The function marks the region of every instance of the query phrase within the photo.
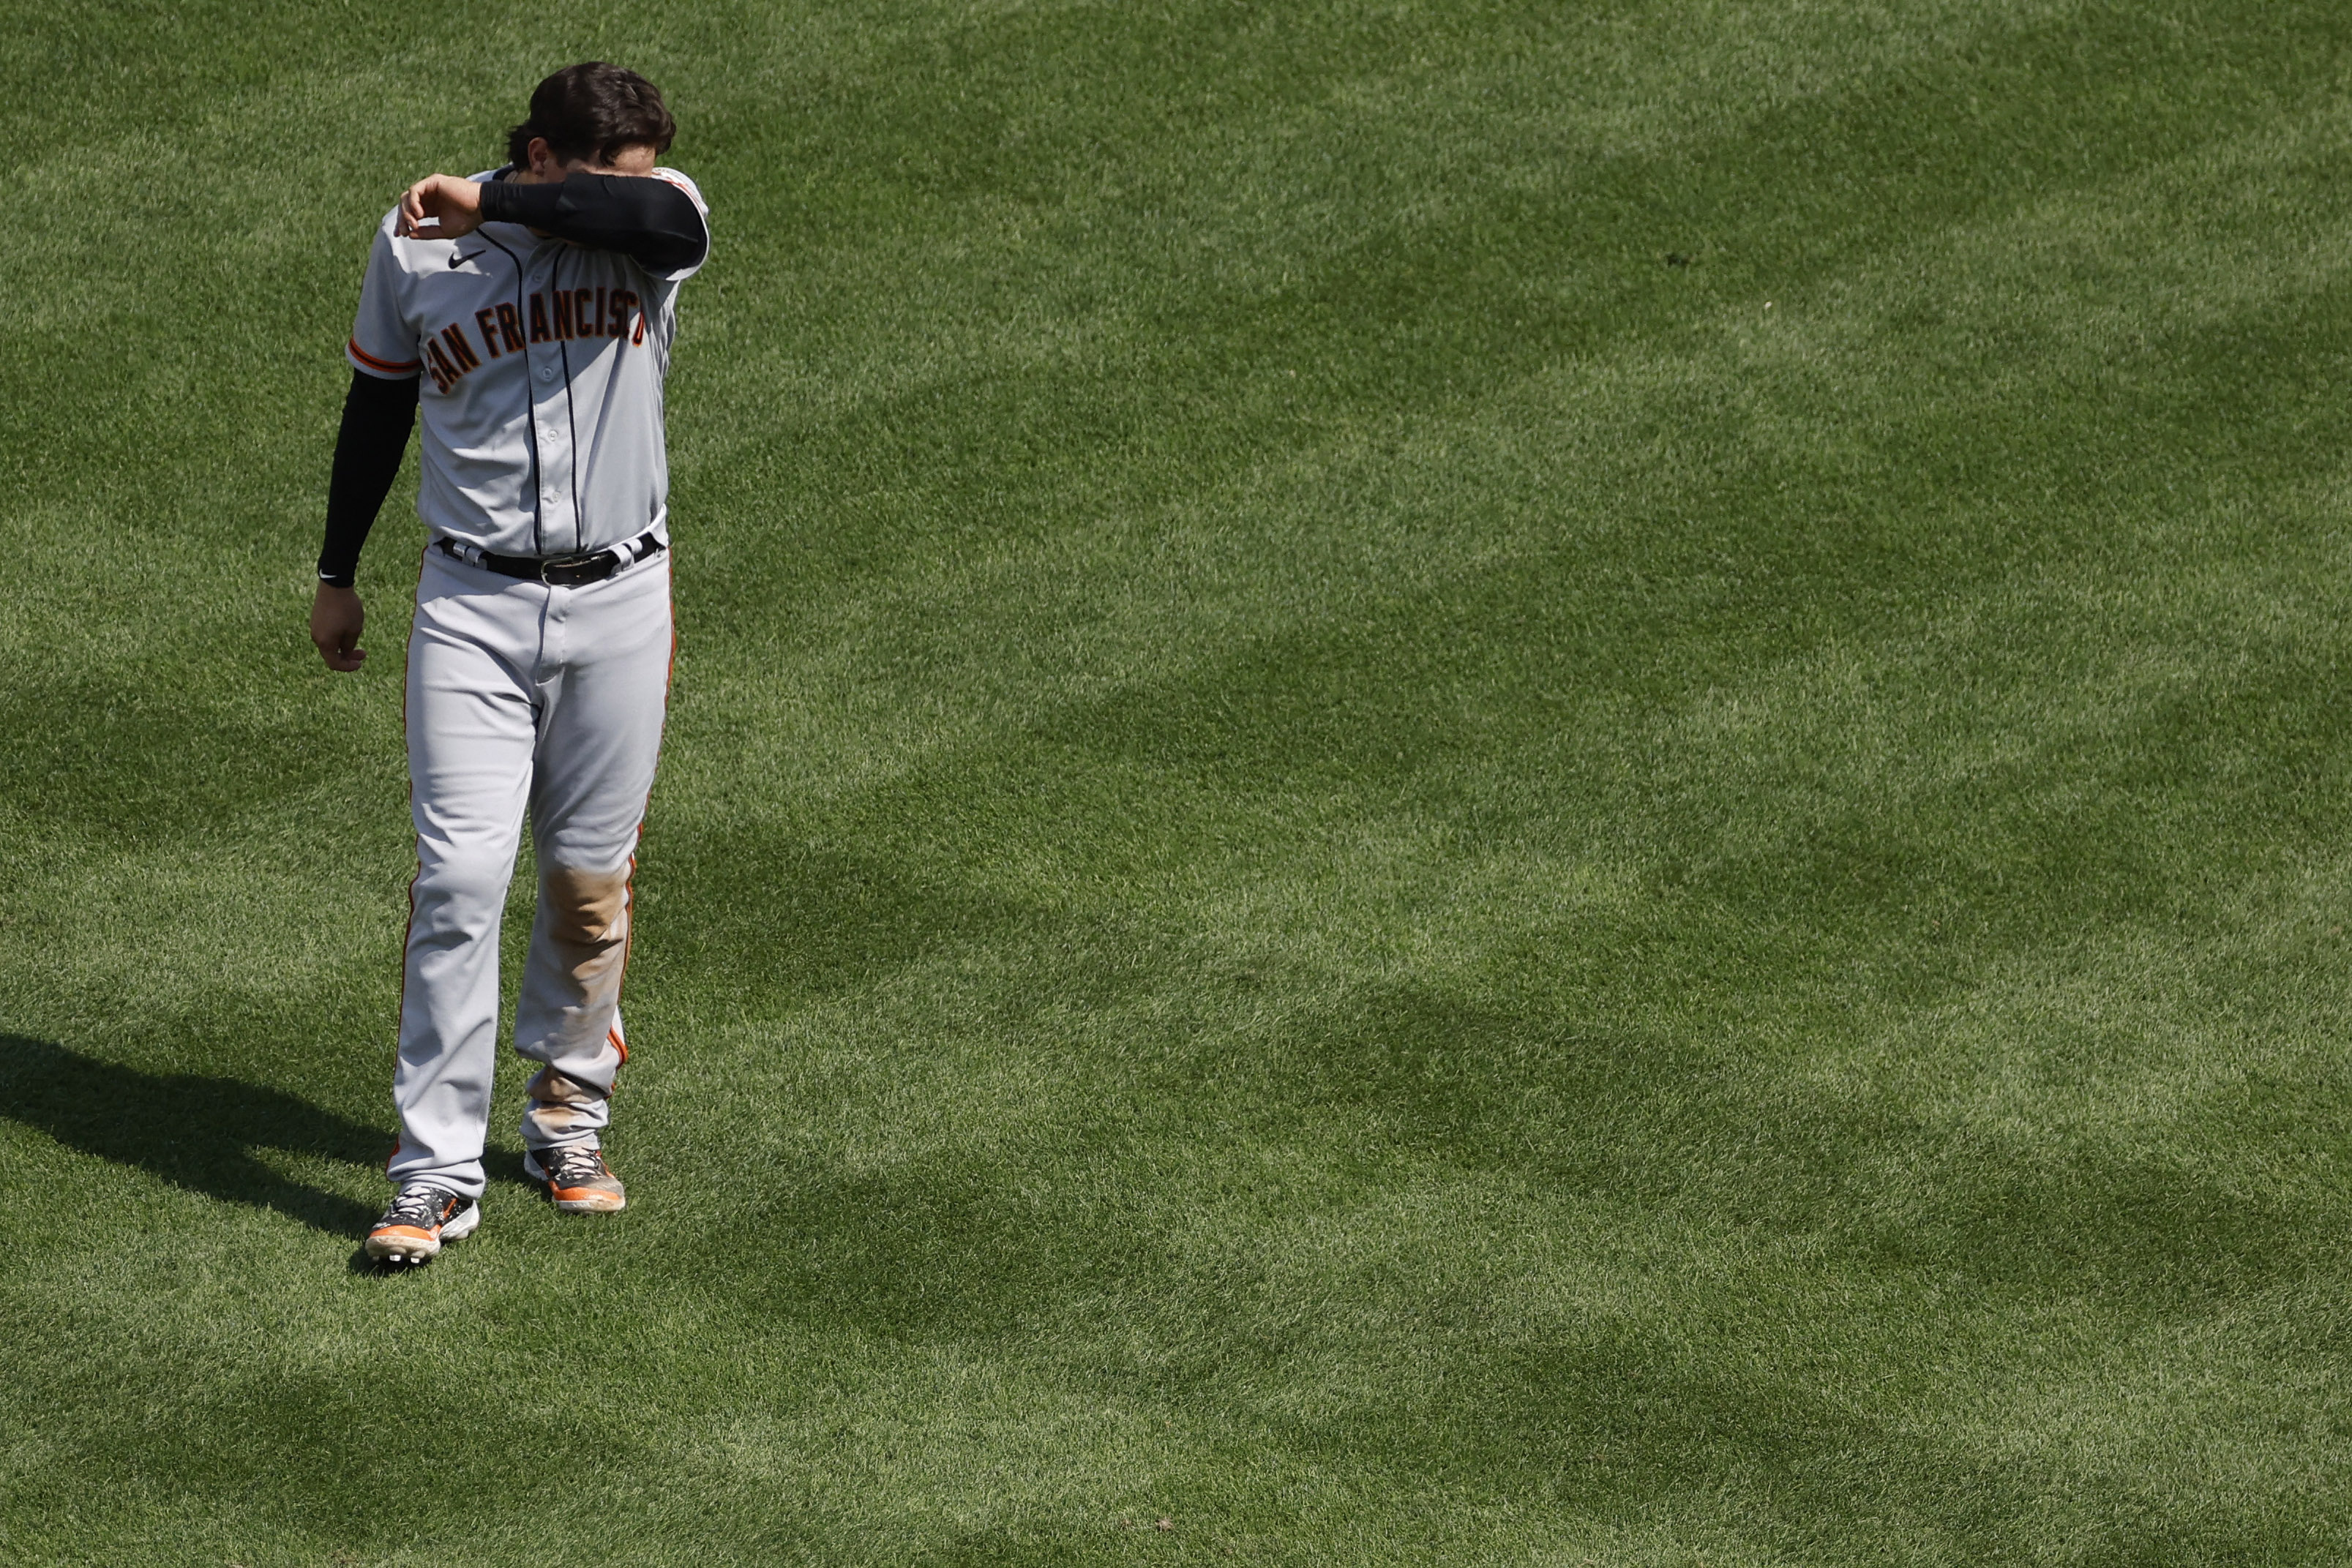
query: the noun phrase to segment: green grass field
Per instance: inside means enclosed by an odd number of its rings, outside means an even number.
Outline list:
[[[2352,1560],[2352,7],[2302,0],[1368,1],[372,5],[7,5],[0,202],[0,1562],[50,1564],[2323,1564]],[[614,1153],[634,1206],[611,1222],[562,1220],[523,1185],[507,1072],[483,1229],[426,1270],[379,1278],[353,1257],[381,1200],[408,845],[398,671],[420,535],[403,479],[362,568],[373,663],[332,677],[303,635],[351,313],[371,227],[410,178],[488,166],[539,76],[583,57],[634,65],[668,90],[718,232],[670,382],[682,653],[648,834]]]

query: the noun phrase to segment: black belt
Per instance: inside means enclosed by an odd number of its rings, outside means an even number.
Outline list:
[[[604,581],[624,568],[661,552],[667,547],[650,530],[625,544],[595,552],[561,557],[522,557],[500,555],[444,538],[436,540],[436,547],[453,559],[509,577],[559,586],[577,586]]]

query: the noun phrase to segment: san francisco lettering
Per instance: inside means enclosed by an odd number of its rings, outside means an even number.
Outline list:
[[[632,345],[645,342],[646,325],[641,298],[635,291],[604,287],[542,290],[526,296],[522,308],[508,302],[474,311],[469,322],[450,321],[421,342],[425,369],[439,391],[446,393],[485,360],[525,351],[529,344],[590,340],[624,340]],[[468,338],[467,324],[476,336]]]

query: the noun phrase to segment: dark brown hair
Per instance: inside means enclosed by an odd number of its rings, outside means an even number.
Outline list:
[[[624,147],[650,144],[657,153],[667,151],[677,129],[657,89],[645,78],[628,69],[601,62],[584,62],[562,69],[542,80],[531,94],[528,118],[509,131],[508,159],[516,167],[528,167],[530,141],[543,137],[556,156],[562,161],[609,163]]]

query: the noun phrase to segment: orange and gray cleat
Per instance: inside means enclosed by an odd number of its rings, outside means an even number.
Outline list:
[[[399,1264],[419,1264],[436,1257],[445,1243],[469,1235],[481,1221],[478,1204],[433,1186],[419,1184],[402,1188],[366,1239],[363,1249],[371,1259]]]
[[[600,1149],[593,1146],[566,1146],[526,1152],[524,1169],[528,1176],[545,1184],[556,1208],[568,1213],[612,1213],[626,1207],[624,1185],[604,1162]]]

